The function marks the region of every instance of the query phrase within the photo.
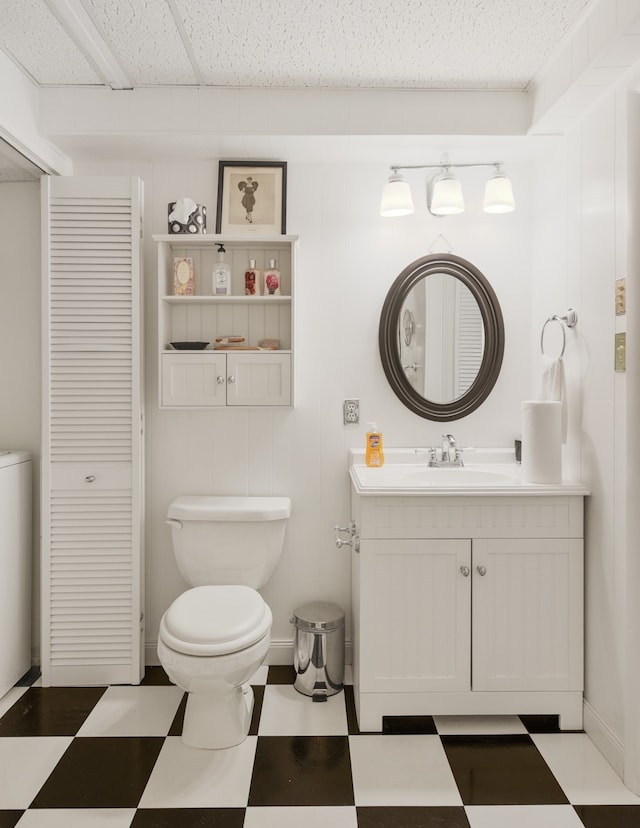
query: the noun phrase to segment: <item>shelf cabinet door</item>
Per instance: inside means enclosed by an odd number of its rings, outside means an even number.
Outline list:
[[[254,352],[239,354],[227,354],[227,405],[232,406],[270,406],[291,405],[291,354]]]
[[[466,691],[470,689],[471,642],[470,637],[471,578],[469,574],[471,558],[471,543],[468,539],[421,540],[362,540],[359,558],[359,628],[361,635],[358,643],[360,692]]]
[[[162,354],[162,405],[167,406],[226,406],[226,358],[224,354],[212,353],[177,352]]]
[[[583,570],[582,541],[577,539],[477,539],[473,541],[473,689],[477,691],[536,691],[581,690],[583,683]]]

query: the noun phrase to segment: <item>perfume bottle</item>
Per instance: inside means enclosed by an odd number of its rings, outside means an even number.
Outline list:
[[[260,277],[261,273],[259,269],[256,268],[256,259],[250,259],[249,264],[244,276],[245,280],[245,295],[260,295]]]
[[[264,295],[280,295],[281,276],[280,271],[276,268],[276,259],[270,259],[268,263],[268,268],[264,273]]]

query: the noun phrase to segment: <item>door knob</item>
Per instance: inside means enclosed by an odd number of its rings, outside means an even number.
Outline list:
[[[460,571],[461,573],[464,577],[468,577],[470,574],[470,569],[468,566],[464,565],[460,567]]]
[[[484,565],[481,565],[477,566],[477,571],[480,576],[485,576],[487,571],[485,566]]]

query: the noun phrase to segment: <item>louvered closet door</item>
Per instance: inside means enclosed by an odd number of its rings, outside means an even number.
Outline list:
[[[44,686],[107,683],[138,683],[142,675],[142,540],[140,342],[140,276],[141,182],[135,178],[43,178],[44,286],[44,435],[43,446],[42,669]]]

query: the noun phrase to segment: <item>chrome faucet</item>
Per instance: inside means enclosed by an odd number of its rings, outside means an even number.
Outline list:
[[[445,462],[450,463],[455,459],[457,451],[457,446],[455,438],[452,434],[443,434],[442,437],[441,459],[443,463]]]
[[[440,451],[440,455],[438,458],[438,450],[434,447],[427,449],[429,456],[428,466],[433,467],[462,467],[464,464],[462,457],[462,451],[457,445],[455,437],[451,434],[442,434],[442,443]]]

